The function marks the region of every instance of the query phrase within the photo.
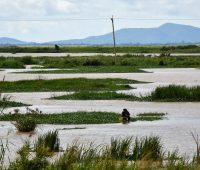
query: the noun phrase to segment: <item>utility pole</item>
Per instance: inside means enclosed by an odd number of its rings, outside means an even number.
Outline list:
[[[115,59],[115,66],[116,64],[116,60],[117,62],[116,57],[117,59],[116,48],[116,44],[115,31],[114,22],[114,18],[112,15],[111,21],[112,21],[113,35],[114,51]]]

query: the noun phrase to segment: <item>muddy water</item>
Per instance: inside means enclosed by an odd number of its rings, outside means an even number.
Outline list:
[[[45,99],[57,95],[68,94],[60,92],[56,93],[16,93],[8,94],[13,96],[13,100],[31,104],[33,104],[32,108],[38,108],[45,113],[55,113],[81,111],[110,111],[120,113],[124,107],[126,108],[134,115],[138,113],[149,112],[161,112],[168,113],[167,119],[153,122],[137,122],[126,125],[119,124],[105,125],[73,125],[69,126],[43,125],[38,126],[36,134],[31,137],[31,141],[35,139],[37,135],[45,132],[51,129],[61,129],[67,127],[86,127],[86,129],[65,131],[64,129],[59,132],[63,148],[74,140],[80,139],[80,142],[87,143],[92,141],[96,144],[109,144],[111,137],[128,136],[136,136],[157,135],[161,137],[165,149],[172,150],[179,148],[181,153],[186,153],[190,156],[193,156],[195,149],[195,145],[190,132],[195,132],[200,134],[200,103],[169,103],[141,102],[119,101],[79,101],[49,100]],[[148,69],[149,73],[97,74],[60,74],[42,75],[45,79],[64,78],[75,78],[79,77],[94,78],[126,78],[136,80],[152,82],[148,84],[143,84],[131,85],[137,88],[130,91],[122,91],[125,93],[138,94],[136,95],[144,94],[144,95],[149,93],[158,86],[165,86],[171,84],[180,84],[190,86],[200,85],[200,69]],[[1,122],[0,131],[0,139],[7,139],[15,145],[10,146],[15,150],[22,144],[24,139],[30,136],[26,134],[18,134],[11,123]],[[4,73],[0,72],[0,80],[6,74],[6,81],[13,81],[27,79],[37,79],[40,74],[23,74]],[[23,107],[19,109],[23,112],[25,112],[27,108]],[[12,109],[7,109],[6,112],[14,111]]]
[[[0,80],[3,80],[4,75],[5,77],[5,81],[29,80],[30,80],[42,78],[45,79],[50,79],[71,78],[83,78],[81,77],[88,78],[123,78],[136,80],[149,82],[158,83],[181,83],[200,84],[200,69],[194,69],[190,68],[192,69],[144,69],[153,73],[100,73],[80,74],[26,74],[20,73],[14,74],[16,73],[7,73],[4,71],[0,71]]]

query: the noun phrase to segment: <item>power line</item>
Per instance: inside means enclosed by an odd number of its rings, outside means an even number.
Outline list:
[[[92,21],[105,20],[110,20],[110,17],[104,17],[100,18],[0,18],[0,21],[3,22],[54,22],[71,21]],[[122,17],[116,17],[115,20],[126,20],[143,21],[200,21],[200,18],[140,18]]]

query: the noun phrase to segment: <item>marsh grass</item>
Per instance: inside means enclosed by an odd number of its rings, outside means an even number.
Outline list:
[[[132,95],[120,93],[107,91],[101,91],[97,92],[89,91],[84,91],[76,92],[72,94],[54,97],[53,98],[53,99],[62,100],[118,100],[137,101],[142,101],[171,102],[196,102],[200,101],[200,86],[190,87],[183,86],[177,85],[168,85],[170,86],[162,87],[157,87],[150,95],[146,96],[141,96],[139,97]]]
[[[75,112],[73,113],[51,114],[28,114],[24,115],[20,114],[16,114],[0,115],[0,121],[13,121],[27,119],[33,119],[36,123],[37,124],[64,124],[68,125],[73,124],[107,124],[118,123],[122,122],[121,117],[121,115],[116,113],[110,112]],[[131,121],[133,122],[138,121],[148,121],[161,120],[165,118],[164,114],[160,113],[156,113],[152,116],[150,115],[154,113],[147,114],[149,113],[144,113],[147,115],[145,116],[141,116],[139,115],[135,117],[131,117]],[[162,114],[163,116],[160,115]]]
[[[128,54],[121,56],[117,56],[117,63],[115,64],[113,57],[107,56],[92,56],[88,57],[84,56],[80,57],[72,57],[68,56],[64,57],[25,57],[15,58],[9,57],[5,58],[0,56],[0,68],[24,68],[24,65],[28,64],[41,65],[45,68],[73,69],[74,70],[63,71],[59,71],[56,73],[93,73],[91,72],[98,73],[103,73],[108,72],[113,73],[128,72],[144,72],[139,69],[142,68],[190,68],[192,67],[199,68],[200,64],[200,56],[175,56],[171,57],[167,55],[162,55],[158,57],[147,56],[139,55],[133,55]],[[37,72],[40,73],[51,73],[49,72]]]
[[[39,157],[49,156],[52,155],[53,152],[59,152],[60,148],[60,139],[58,137],[58,132],[57,130],[55,131],[50,131],[43,135],[39,136],[37,140],[34,145],[34,148],[36,152],[36,156]]]
[[[166,118],[167,113],[158,113],[154,112],[156,113],[141,113],[137,115],[135,116],[137,117],[131,117],[131,121],[151,121],[162,120]]]
[[[12,107],[16,107],[27,106],[31,106],[23,103],[22,103],[11,101],[4,101],[0,100],[0,108],[4,107],[3,108]]]
[[[117,90],[127,90],[132,88],[128,85],[131,84],[141,83],[142,82],[132,80],[124,79],[95,79],[77,78],[73,78],[71,79],[66,79],[46,80],[27,80],[12,82],[0,82],[0,89],[4,92],[45,92],[54,91],[52,92],[59,91],[68,91],[66,92],[75,91],[96,91]]]
[[[1,115],[0,117],[0,121],[15,121],[19,119],[28,118],[34,119],[35,120],[37,124],[100,124],[115,123],[119,123],[120,121],[120,115],[115,113],[109,112],[75,112],[73,113],[52,114],[28,114],[24,115],[18,114]]]
[[[174,85],[170,85],[166,87],[157,87],[155,91],[153,93],[152,91],[151,97],[150,95],[152,101],[181,101],[179,102],[184,101],[200,101],[200,86],[191,87],[181,86]]]
[[[129,137],[123,138],[112,138],[110,145],[102,145],[96,146],[92,144],[87,145],[82,145],[77,142],[67,146],[66,150],[65,150],[57,160],[53,160],[54,153],[58,151],[53,149],[51,150],[53,154],[46,154],[38,155],[38,149],[34,155],[29,141],[27,141],[22,148],[18,150],[18,158],[8,166],[5,170],[68,170],[197,170],[200,168],[199,164],[195,161],[188,161],[176,151],[166,154],[163,148],[163,144],[158,136],[148,136],[150,137],[138,138]],[[55,138],[57,139],[57,135],[55,131],[53,131],[38,137],[39,141],[39,146],[47,146],[47,148],[54,148]],[[46,136],[52,136],[50,138]]]
[[[0,108],[14,107],[27,106],[29,105],[21,103],[19,102],[11,101],[11,96],[7,95],[3,95],[1,92],[1,89],[0,92]]]
[[[84,91],[80,91],[82,92],[77,92],[72,94],[60,96],[54,97],[50,99],[63,100],[138,100],[136,101],[140,100],[140,98],[135,96],[119,93],[113,92],[100,92]]]

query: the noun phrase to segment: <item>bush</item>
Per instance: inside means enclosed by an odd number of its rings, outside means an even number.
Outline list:
[[[14,125],[15,125],[15,126],[19,132],[30,132],[34,131],[37,125],[35,120],[29,117],[24,116],[20,118],[19,118]]]

